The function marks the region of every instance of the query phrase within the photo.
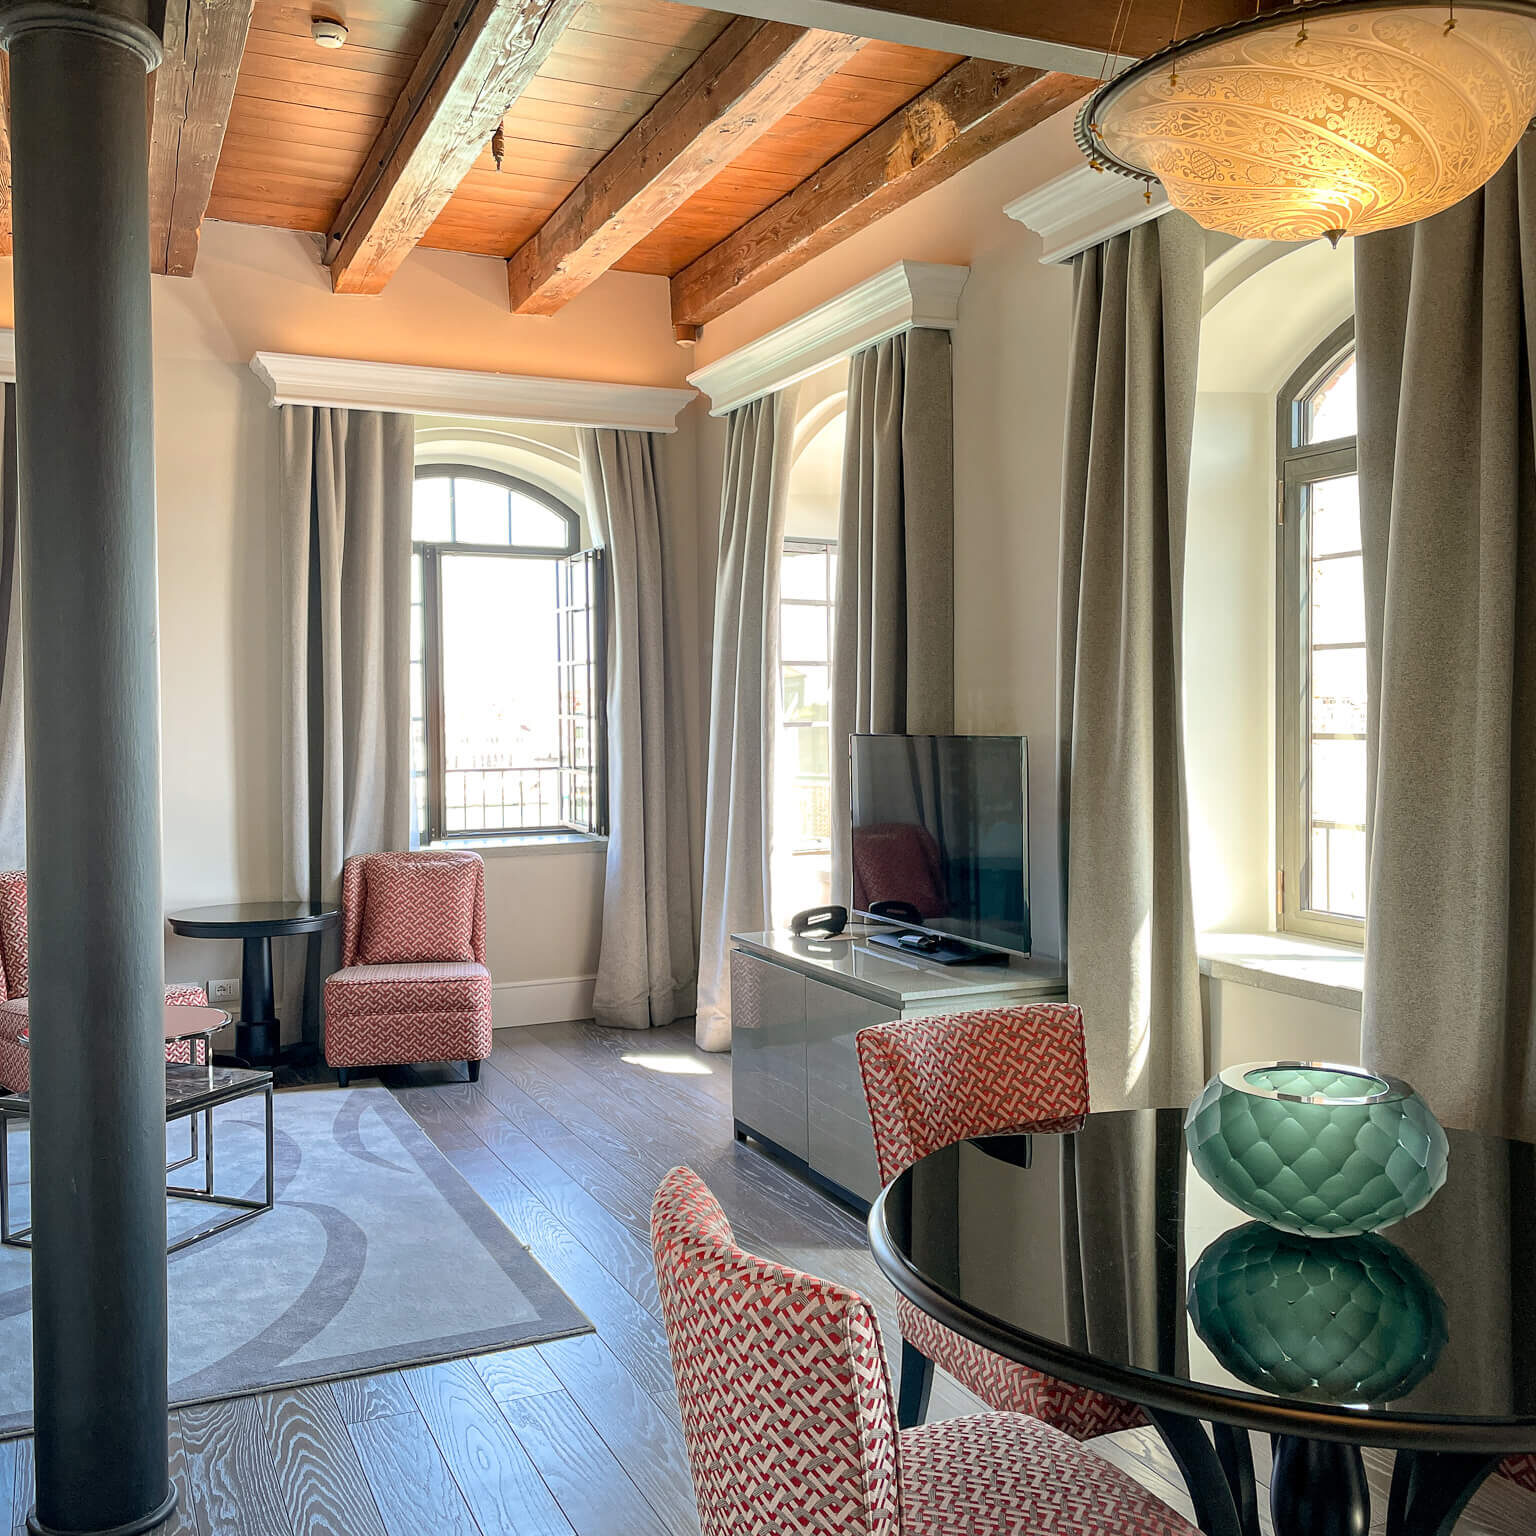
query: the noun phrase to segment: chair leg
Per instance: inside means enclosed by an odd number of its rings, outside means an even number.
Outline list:
[[[479,1060],[470,1060],[466,1062],[468,1077],[468,1081],[472,1083],[478,1083],[480,1076],[480,1070],[481,1064]]]
[[[900,1380],[897,1407],[897,1421],[899,1429],[911,1428],[923,1422],[928,1412],[934,1369],[933,1363],[908,1341],[903,1338],[901,1347]]]
[[[348,1086],[349,1080],[349,1069],[345,1067],[338,1067],[336,1071],[337,1082],[338,1086],[344,1088]]]

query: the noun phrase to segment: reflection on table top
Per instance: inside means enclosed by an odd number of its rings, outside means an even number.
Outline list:
[[[985,1138],[942,1150],[917,1164],[889,1187],[870,1218],[878,1258],[945,1302],[1006,1332],[1033,1363],[1080,1359],[1105,1378],[1163,1388],[1161,1399],[1221,1396],[1253,1407],[1291,1405],[1331,1417],[1471,1421],[1529,1428],[1536,1449],[1536,1147],[1452,1131],[1447,1184],[1424,1210],[1377,1235],[1352,1239],[1298,1239],[1249,1221],[1196,1175],[1185,1152],[1182,1109],[1093,1114],[1076,1133]]]

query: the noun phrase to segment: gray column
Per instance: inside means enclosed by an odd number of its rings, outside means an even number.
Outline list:
[[[167,1338],[157,609],[147,191],[146,72],[160,57],[144,0],[83,4],[24,0],[0,5],[0,34],[10,49],[21,564],[25,667],[31,1025],[33,1276],[37,1505],[28,1526],[34,1532],[136,1533],[157,1525],[174,1507],[167,1472]]]

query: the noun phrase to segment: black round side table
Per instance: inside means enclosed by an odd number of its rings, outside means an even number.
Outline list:
[[[192,909],[168,915],[172,931],[184,937],[242,940],[241,1004],[236,1036],[236,1054],[251,1066],[271,1066],[279,1055],[279,1029],[275,1015],[271,947],[271,938],[317,934],[339,922],[339,910],[324,903],[299,901],[233,903]]]

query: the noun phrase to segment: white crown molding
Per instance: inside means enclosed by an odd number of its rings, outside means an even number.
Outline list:
[[[16,354],[14,329],[0,330],[0,382],[16,382]]]
[[[298,404],[470,418],[493,418],[536,423],[638,430],[666,433],[676,431],[676,418],[694,397],[694,390],[626,385],[262,352],[252,357],[251,368],[271,391],[273,405]]]
[[[1151,201],[1147,201],[1147,184],[1109,171],[1098,171],[1085,162],[1005,205],[1004,214],[1036,232],[1042,238],[1042,264],[1060,263],[1103,241],[1161,215],[1169,206],[1162,186],[1151,183]]]
[[[743,404],[801,380],[826,365],[908,328],[955,329],[959,298],[969,274],[969,267],[900,261],[796,319],[693,372],[687,379],[711,399],[711,414],[721,416]]]

